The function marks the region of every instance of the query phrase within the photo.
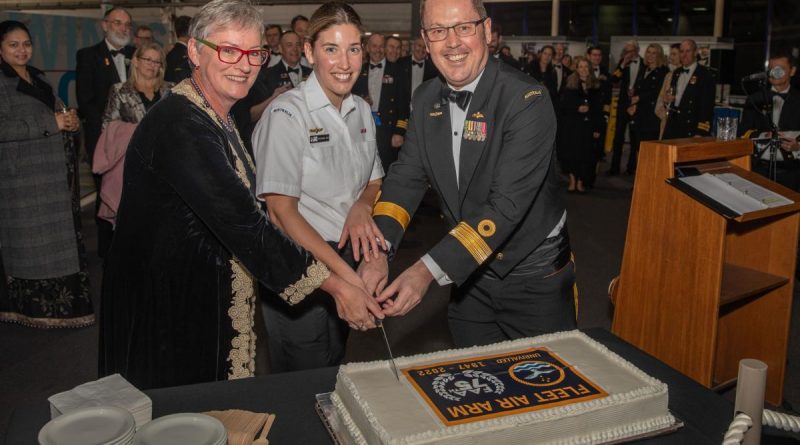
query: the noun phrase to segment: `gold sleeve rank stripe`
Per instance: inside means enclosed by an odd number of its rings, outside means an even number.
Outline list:
[[[698,128],[704,131],[709,131],[710,129],[710,123],[706,121],[702,122],[699,122],[697,125]]]
[[[387,216],[397,221],[405,231],[410,221],[410,215],[404,208],[394,203],[382,201],[375,204],[373,211],[373,216]]]
[[[408,121],[406,120],[398,120],[396,124],[396,127],[400,128],[407,129],[408,125]]]
[[[481,236],[470,226],[466,223],[462,221],[448,233],[457,239],[467,250],[471,254],[478,264],[482,264],[492,253],[491,249]]]

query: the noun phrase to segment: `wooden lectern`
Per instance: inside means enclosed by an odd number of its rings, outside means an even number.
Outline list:
[[[612,329],[614,333],[708,387],[732,382],[736,379],[739,359],[758,358],[769,365],[766,400],[776,405],[781,404],[788,337],[798,236],[800,195],[749,170],[752,141],[741,140],[722,142],[707,137],[662,141],[642,142],[640,152],[620,276],[614,291],[615,311]],[[695,167],[702,172],[732,172],[791,200],[793,204],[756,211],[733,218],[725,217],[665,181],[676,176],[675,167]]]

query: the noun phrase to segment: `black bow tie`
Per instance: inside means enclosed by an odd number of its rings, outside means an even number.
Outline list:
[[[553,64],[554,68],[558,69],[562,69],[562,65],[558,64],[554,64],[554,66]]]
[[[789,93],[787,92],[779,93],[781,92],[775,92],[773,91],[772,93],[773,97],[779,97],[785,101],[787,98]]]
[[[678,70],[677,68],[678,74],[688,74],[690,70],[688,69],[690,68],[679,68]]]
[[[119,50],[109,50],[109,52],[112,58],[119,54],[123,54],[124,55],[123,51],[121,49]]]
[[[466,110],[469,103],[471,99],[472,92],[468,91],[455,91],[449,88],[444,88],[442,92],[442,99],[446,101],[453,102],[462,110]]]
[[[383,67],[382,63],[379,63],[375,64],[370,64],[370,69],[379,69]]]
[[[281,53],[271,50],[270,53],[273,56],[280,56],[281,54]]]
[[[300,68],[298,67],[294,67],[296,68],[287,68],[287,73],[294,73],[298,75],[300,74]]]
[[[639,62],[639,60],[637,59],[633,59],[635,60],[631,60],[630,63],[633,64],[638,64]]]
[[[418,62],[412,61],[412,66],[417,66],[421,68],[425,67],[424,66],[424,62]]]

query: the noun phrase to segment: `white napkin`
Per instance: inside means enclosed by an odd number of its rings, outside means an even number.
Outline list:
[[[51,418],[55,418],[62,414],[79,408],[108,405],[119,407],[128,410],[133,416],[136,422],[137,429],[152,419],[152,400],[117,373],[95,381],[87,382],[67,391],[56,394],[48,398],[51,405]]]

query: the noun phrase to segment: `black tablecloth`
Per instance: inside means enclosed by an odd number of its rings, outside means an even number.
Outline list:
[[[145,391],[153,401],[153,419],[172,413],[235,409],[274,413],[278,416],[268,437],[271,445],[318,444],[332,443],[314,408],[316,394],[333,391],[337,368],[324,369],[278,374],[241,380],[217,382]],[[669,385],[669,407],[672,413],[683,421],[685,426],[675,433],[642,441],[649,444],[720,444],[734,411],[732,403],[650,356],[602,329],[590,329],[583,331],[647,373]],[[35,444],[38,431],[50,419],[48,402],[44,400],[39,404],[17,408],[11,419],[6,444]]]

